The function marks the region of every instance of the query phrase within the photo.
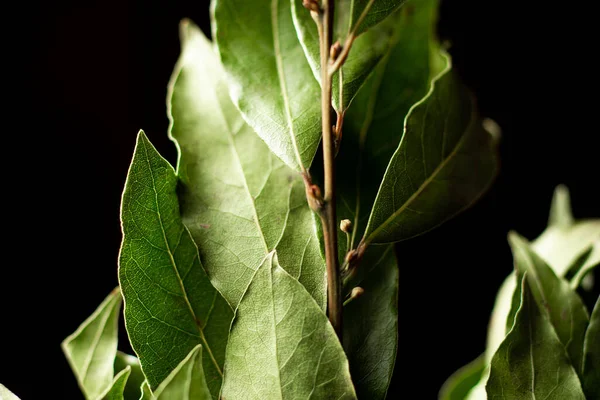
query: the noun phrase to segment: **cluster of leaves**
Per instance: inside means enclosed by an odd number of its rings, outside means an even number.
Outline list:
[[[600,399],[600,297],[590,315],[577,290],[590,290],[593,283],[591,271],[600,264],[600,219],[574,221],[571,210],[569,193],[565,187],[559,186],[555,191],[548,226],[541,236],[530,243],[513,231],[507,237],[513,253],[515,270],[505,281],[499,291],[489,325],[488,342],[485,353],[450,377],[440,392],[440,400],[480,400],[502,398],[519,399],[523,398],[564,399]]]
[[[168,99],[170,134],[180,153],[175,171],[140,131],[122,200],[123,241],[119,266],[119,286],[62,346],[87,399],[240,399],[353,398],[384,399],[391,378],[397,349],[397,263],[391,244],[427,232],[470,206],[488,188],[496,173],[496,137],[485,129],[473,99],[452,71],[450,59],[437,43],[434,32],[438,2],[434,0],[336,1],[335,34],[342,42],[352,36],[353,48],[341,70],[336,73],[332,106],[344,119],[344,134],[337,160],[337,216],[354,222],[347,241],[340,240],[340,258],[360,244],[364,251],[359,267],[346,275],[344,294],[361,285],[365,295],[345,305],[343,341],[339,340],[326,316],[326,276],[319,225],[307,203],[303,177],[309,172],[318,180],[320,164],[313,161],[321,140],[319,41],[316,25],[300,0],[218,0],[213,3],[213,44],[189,20],[181,23],[182,52],[171,81]],[[122,298],[127,332],[137,358],[117,352],[117,324]]]

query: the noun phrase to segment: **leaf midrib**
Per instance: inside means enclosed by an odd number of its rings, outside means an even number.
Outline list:
[[[271,17],[274,53],[276,62],[277,72],[280,87],[284,104],[285,113],[287,122],[292,144],[297,161],[302,171],[304,171],[304,167],[298,147],[294,130],[289,97],[287,90],[287,86],[284,77],[283,64],[279,39],[279,32],[278,9],[279,0],[271,0]]]
[[[158,192],[156,189],[156,183],[153,170],[151,165],[146,143],[143,142],[144,150],[148,167],[152,181],[152,188],[155,195],[156,212],[159,222],[163,238],[173,269],[175,273],[188,309],[194,320],[194,323],[198,330],[201,339],[217,371],[221,377],[223,377],[223,373],[211,350],[205,337],[202,329],[199,324],[198,319],[189,300],[187,292],[180,275],[169,243],[166,234],[160,211],[160,204],[158,198]],[[186,234],[187,228],[183,225],[183,234]],[[199,257],[197,249],[194,257]]]
[[[475,109],[472,107],[469,123],[463,132],[463,134],[459,141],[457,142],[452,151],[435,169],[431,174],[419,187],[400,208],[393,213],[376,229],[365,239],[365,243],[368,245],[379,232],[384,229],[419,197],[420,195],[455,156],[463,145],[466,139],[470,136],[471,130],[476,120]],[[409,118],[414,108],[422,105],[429,98],[435,88],[437,81],[447,74],[449,70],[449,65],[434,81],[431,87],[430,93],[423,98],[420,102],[416,103],[407,115],[407,119]],[[403,143],[406,139],[406,132],[405,132],[400,144],[392,158],[403,148]],[[379,192],[377,196],[379,198]],[[367,232],[369,227],[367,226]],[[371,221],[369,221],[369,226]]]

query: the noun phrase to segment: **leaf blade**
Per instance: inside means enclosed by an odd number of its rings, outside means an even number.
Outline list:
[[[251,399],[274,398],[284,399],[307,398],[335,398],[356,399],[350,376],[347,359],[331,325],[320,308],[302,286],[279,266],[274,251],[265,258],[238,307],[231,331],[228,345],[222,397],[234,399],[240,398]]]
[[[170,136],[178,146],[180,155],[177,172],[182,185],[180,192],[182,218],[199,247],[201,258],[212,282],[235,309],[261,261],[271,250],[277,249],[279,257],[289,273],[297,278],[324,309],[325,305],[325,265],[320,253],[318,240],[315,231],[315,218],[306,203],[302,178],[270,152],[267,147],[245,122],[229,98],[223,71],[209,41],[188,20],[181,25],[182,53],[169,87]]]
[[[505,339],[492,359],[490,375],[486,388],[489,400],[508,398],[544,398],[550,400],[556,400],[568,398],[585,400],[577,374],[571,365],[562,345],[550,323],[544,316],[538,307],[527,282],[520,276],[522,283],[521,305],[517,312],[515,325]]]
[[[600,346],[597,345],[600,343],[600,296],[594,307],[586,333],[584,345],[584,355],[582,379],[583,379],[584,390],[589,399],[600,397]]]
[[[208,400],[212,398],[204,374],[202,364],[202,346],[198,345],[191,351],[158,387],[153,394],[153,399],[158,400],[180,399],[197,400]]]
[[[105,394],[101,395],[100,399],[107,400],[124,400],[124,393],[127,382],[131,372],[131,368],[132,367],[128,366],[123,369],[115,376],[111,386]]]
[[[515,268],[522,274],[526,272],[531,291],[540,309],[545,308],[549,319],[559,339],[566,348],[575,370],[580,375],[582,371],[583,361],[583,356],[582,352],[585,335],[589,319],[586,308],[576,292],[572,291],[567,282],[557,277],[552,270],[539,256],[532,251],[525,240],[513,232],[509,236],[509,242],[513,251],[515,262]]]
[[[438,399],[441,400],[464,400],[472,389],[477,385],[485,369],[485,364],[486,364],[484,356],[482,355],[459,369],[446,380],[440,391]]]
[[[301,171],[310,166],[320,141],[320,89],[312,77],[309,65],[305,60],[293,27],[289,0],[264,0],[249,2],[242,0],[217,0],[213,8],[213,33],[223,66],[228,75],[231,97],[244,116],[246,120],[277,156],[293,169]]]
[[[96,399],[112,385],[114,373],[113,364],[117,353],[118,331],[118,321],[120,308],[122,301],[121,293],[118,289],[114,289],[97,308],[78,328],[74,333],[70,335],[62,342],[61,347],[77,379],[79,386],[87,399]]]
[[[365,243],[388,243],[408,239],[434,228],[469,207],[486,191],[496,174],[497,167],[495,135],[485,130],[476,111],[473,98],[450,72],[451,67],[450,60],[446,57],[447,67],[433,80],[429,94],[411,108],[406,120],[404,133],[399,146],[389,164],[380,187],[365,233]],[[444,198],[444,203],[434,202],[438,198]],[[429,113],[436,113],[435,118],[429,118]]]
[[[125,302],[125,324],[133,347],[139,358],[142,369],[152,388],[156,387],[196,345],[203,344],[207,350],[203,360],[209,375],[209,384],[214,397],[218,396],[222,375],[222,367],[229,323],[233,314],[226,302],[212,286],[199,260],[198,250],[187,229],[181,221],[176,193],[177,181],[174,170],[160,155],[142,132],[140,132],[124,191],[122,205],[123,240],[119,262],[119,279]]]
[[[131,370],[124,389],[123,395],[126,400],[139,400],[140,396],[140,388],[142,384],[146,379],[142,372],[139,360],[135,357],[119,351],[117,351],[117,355],[115,359],[114,369],[117,373],[129,367]]]
[[[0,384],[0,399],[3,400],[20,400],[16,395],[9,390],[4,385]]]

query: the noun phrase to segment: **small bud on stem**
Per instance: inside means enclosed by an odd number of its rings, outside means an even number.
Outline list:
[[[344,301],[343,305],[345,306],[351,302],[352,301],[358,298],[363,295],[365,291],[364,290],[362,287],[354,287],[351,292],[349,297]]]
[[[350,233],[352,228],[352,224],[351,220],[347,219],[343,219],[340,223],[340,230],[346,233]]]
[[[304,7],[312,12],[316,13],[320,13],[321,11],[321,9],[318,1],[316,0],[303,0],[303,3],[302,3]]]

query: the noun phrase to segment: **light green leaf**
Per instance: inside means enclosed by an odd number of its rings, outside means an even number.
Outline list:
[[[221,384],[224,354],[230,322],[233,314],[227,303],[212,286],[199,260],[197,247],[181,221],[177,196],[177,179],[174,171],[167,161],[162,158],[146,137],[144,133],[140,132],[123,194],[122,211],[123,240],[120,257],[119,279],[125,302],[125,323],[131,343],[139,358],[143,371],[151,386],[156,388],[194,347],[201,343],[204,348],[203,363],[211,393],[217,398]]]
[[[405,47],[422,48],[428,49],[428,40],[422,36],[432,30],[433,25],[423,19],[423,12],[433,12],[437,6],[437,1],[423,0],[416,8],[411,5],[393,13],[385,21],[369,30],[355,39],[350,52],[342,68],[342,99],[340,103],[340,77],[338,72],[333,76],[333,105],[336,110],[343,111],[348,108],[360,89],[379,63],[393,48],[401,37],[404,42]],[[292,0],[294,23],[301,43],[314,75],[319,83],[321,79],[319,38],[317,27],[308,10],[302,6],[302,0]],[[343,43],[352,27],[347,25],[348,19],[341,16],[336,27],[340,32],[340,36],[334,39]],[[336,15],[342,14],[338,11],[350,11],[351,4],[340,3],[336,10]],[[403,63],[403,69],[418,70],[410,65]],[[424,20],[427,24],[426,29],[422,29],[420,25]]]
[[[485,357],[482,355],[458,370],[447,379],[440,391],[438,398],[440,400],[464,400],[473,387],[475,387],[479,381],[485,368]]]
[[[298,171],[310,167],[321,138],[320,97],[319,85],[313,78],[311,70],[297,37],[292,20],[290,0],[216,0],[213,9],[213,33],[223,66],[228,76],[231,97],[242,113],[246,120],[277,156],[292,168]]]
[[[0,384],[0,400],[21,400],[4,386],[5,385]]]
[[[222,395],[223,399],[298,399],[302,398],[325,399],[356,399],[349,372],[348,361],[332,327],[318,305],[298,282],[278,265],[276,255],[273,251],[266,258],[255,274],[237,309],[227,348]]]
[[[142,394],[140,400],[154,400],[152,392],[149,385],[148,381],[144,381],[144,382],[141,387],[140,390]]]
[[[526,240],[512,231],[509,235],[509,242],[513,252],[515,267],[521,274],[527,272],[528,283],[540,309],[547,310],[542,314],[547,315],[558,337],[565,347],[576,372],[581,375],[583,360],[582,352],[584,340],[589,318],[586,308],[577,293],[570,288],[568,282],[556,276],[552,270],[529,246]]]
[[[152,394],[148,385],[144,384],[141,389],[143,394],[142,400],[167,400],[176,399],[199,400],[208,400],[212,398],[206,382],[202,365],[202,346],[198,344],[181,362],[158,387]]]
[[[558,276],[565,276],[569,267],[585,252],[592,246],[593,254],[580,268],[587,272],[600,262],[600,219],[590,219],[575,221],[572,215],[570,204],[570,196],[567,187],[560,184],[555,190],[547,228],[532,244],[533,250],[550,265]]]
[[[115,376],[111,386],[100,398],[104,400],[124,400],[124,391],[130,375],[131,371],[131,367],[127,366],[122,370]]]
[[[114,374],[113,366],[117,351],[118,335],[118,321],[122,298],[118,288],[113,290],[91,315],[79,326],[77,330],[62,342],[61,347],[73,371],[85,398],[91,400],[96,400],[112,386]]]
[[[389,161],[400,141],[405,118],[410,108],[427,94],[433,75],[439,73],[440,56],[433,31],[435,26],[437,0],[422,0],[417,7],[412,7],[414,14],[409,18],[401,17],[396,28],[397,37],[393,46],[367,81],[345,116],[342,146],[337,158],[339,171],[348,171],[338,176],[338,216],[342,219],[347,218],[353,220],[353,230],[351,243],[353,248],[364,232],[369,214]],[[339,253],[345,254],[346,250],[344,246]],[[401,10],[404,15],[408,7]],[[412,60],[408,65],[404,60]]]
[[[171,127],[170,132],[180,151],[178,174],[181,181],[180,196],[183,220],[199,247],[202,262],[215,286],[235,309],[264,256],[276,248],[279,258],[289,273],[300,281],[324,310],[325,304],[325,265],[320,253],[313,214],[307,205],[302,178],[273,155],[245,122],[229,98],[222,70],[209,42],[198,29],[186,21],[181,25],[182,53],[172,78],[169,91]]]
[[[115,359],[114,368],[115,372],[119,372],[129,367],[131,371],[123,393],[125,400],[138,400],[140,397],[140,389],[141,385],[145,380],[139,361],[136,357],[118,351]]]
[[[584,350],[583,373],[582,377],[584,390],[589,399],[596,399],[600,398],[600,297],[599,297],[592,312],[589,325],[586,334],[584,344]]]
[[[358,397],[366,399],[385,399],[392,376],[397,352],[398,330],[398,268],[393,246],[374,246],[368,249],[359,267],[361,274],[358,279],[352,282],[349,288],[359,286],[364,289],[364,294],[344,307],[344,347],[350,363],[350,369]]]
[[[496,138],[485,129],[477,112],[473,97],[450,71],[450,62],[447,57],[447,67],[433,81],[429,94],[411,108],[406,119],[403,137],[388,166],[378,193],[367,225],[365,243],[388,243],[410,238],[432,229],[467,208],[479,198],[492,182],[497,171]]]
[[[521,304],[516,316],[515,324],[492,359],[490,377],[487,384],[486,389],[489,400],[502,399],[510,399],[585,400],[579,379],[564,349],[551,324],[538,307],[527,282],[523,281],[522,285]]]

